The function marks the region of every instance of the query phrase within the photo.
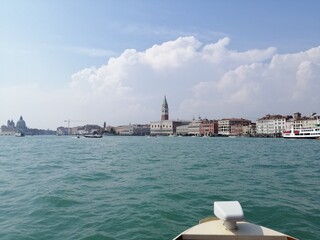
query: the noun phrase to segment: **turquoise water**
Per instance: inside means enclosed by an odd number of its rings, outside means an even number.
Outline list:
[[[259,139],[249,138],[178,138],[160,137],[156,138],[138,137],[105,137],[101,139],[95,139],[49,136],[21,137],[0,137],[0,239],[137,239],[141,240],[158,239],[171,239],[184,230],[196,224],[198,220],[213,215],[212,207],[213,201],[230,200],[238,200],[242,205],[247,220],[283,232],[301,239],[318,239],[320,234],[320,154],[320,141],[314,140]]]

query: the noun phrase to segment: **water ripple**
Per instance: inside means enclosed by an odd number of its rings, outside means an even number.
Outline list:
[[[171,239],[185,229],[197,223],[199,219],[212,215],[212,201],[229,200],[239,200],[243,206],[246,219],[303,239],[315,239],[320,233],[317,224],[320,220],[319,200],[320,196],[320,176],[319,141],[288,141],[281,139],[176,138],[108,137],[100,139],[80,139],[65,137],[35,137],[22,138],[4,137],[0,138],[1,149],[0,154],[0,225],[1,239],[131,239],[148,240],[152,237],[156,239]]]

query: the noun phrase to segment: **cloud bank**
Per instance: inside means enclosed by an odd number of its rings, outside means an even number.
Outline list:
[[[105,105],[110,105],[108,101],[115,102],[114,108],[124,108],[128,111],[135,109],[127,117],[133,119],[145,114],[147,120],[157,118],[163,95],[166,94],[171,108],[171,114],[177,118],[189,118],[200,113],[203,117],[258,116],[269,113],[279,113],[288,114],[296,111],[309,112],[319,110],[320,97],[318,93],[320,89],[320,47],[316,47],[303,52],[279,55],[275,48],[257,49],[240,52],[228,49],[230,38],[224,38],[215,43],[204,45],[193,37],[182,37],[173,41],[169,41],[159,45],[155,45],[141,52],[131,49],[124,51],[119,57],[110,59],[108,63],[98,68],[88,68],[80,71],[72,76],[72,87],[93,96],[104,95]],[[117,105],[118,101],[126,105]]]
[[[47,107],[38,107],[42,109],[48,109],[56,115],[85,120],[89,122],[101,124],[105,121],[109,124],[113,125],[133,123],[147,123],[159,119],[163,96],[167,95],[170,118],[178,119],[191,119],[199,116],[214,119],[225,117],[242,117],[254,120],[268,113],[290,114],[299,111],[306,115],[313,112],[320,112],[320,46],[312,48],[302,52],[283,54],[278,54],[276,48],[272,47],[265,49],[254,49],[242,52],[229,49],[230,39],[226,37],[214,43],[204,44],[194,37],[181,37],[175,40],[152,46],[144,51],[138,51],[134,49],[127,49],[120,56],[110,58],[106,64],[99,67],[92,67],[83,69],[72,76],[68,87],[55,93],[44,96]],[[58,121],[57,117],[53,117],[52,121]],[[60,101],[53,101],[56,97]]]

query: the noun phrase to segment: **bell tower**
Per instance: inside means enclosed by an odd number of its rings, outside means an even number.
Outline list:
[[[164,98],[162,105],[162,109],[161,120],[169,120],[169,112],[167,100],[165,95]]]

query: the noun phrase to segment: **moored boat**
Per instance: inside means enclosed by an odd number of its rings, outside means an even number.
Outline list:
[[[217,218],[213,219],[213,218],[206,219],[202,221],[197,225],[187,230],[179,235],[172,240],[182,240],[186,239],[193,240],[245,240],[243,239],[258,240],[270,239],[275,240],[298,240],[295,238],[287,235],[262,226],[257,225],[244,221],[244,216],[242,208],[238,201],[226,201],[222,202],[214,202],[214,213]]]
[[[285,138],[291,138],[304,139],[302,138],[311,139],[319,139],[320,137],[320,115],[318,115],[315,113],[311,115],[315,118],[316,122],[314,125],[315,126],[307,127],[294,127],[294,124],[291,125],[291,128],[286,130],[282,132],[282,137]]]
[[[320,138],[320,124],[317,124],[317,126],[313,128],[304,128],[294,129],[293,126],[290,130],[286,130],[282,132],[283,139],[284,138],[288,138],[305,139],[315,139]]]

